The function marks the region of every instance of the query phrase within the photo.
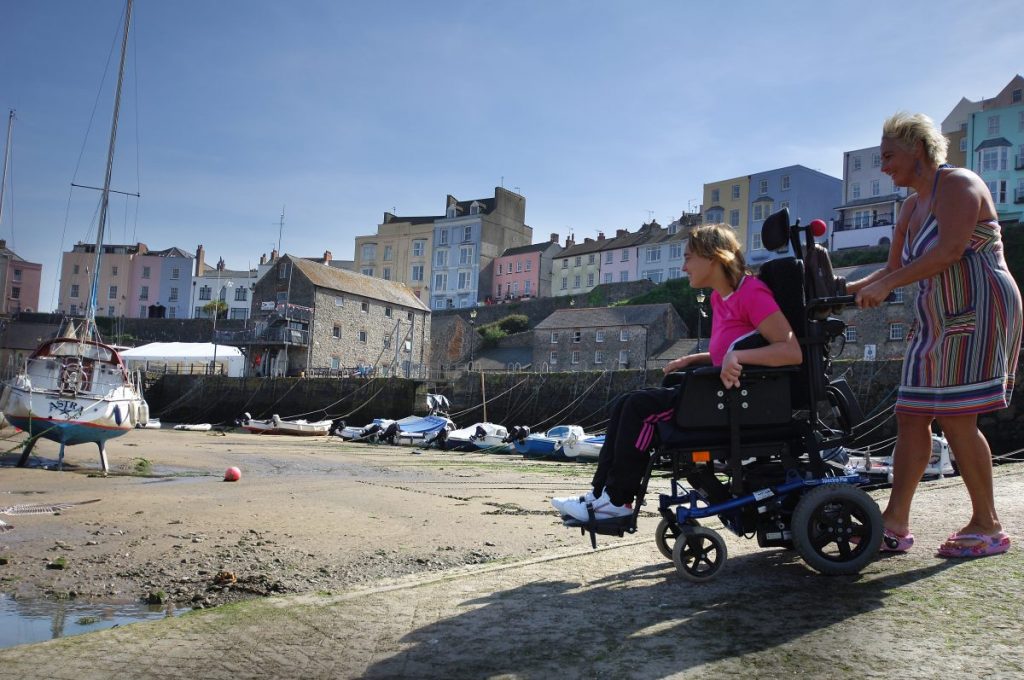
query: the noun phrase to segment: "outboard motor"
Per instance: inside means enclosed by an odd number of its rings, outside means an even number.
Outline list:
[[[475,429],[475,434],[470,438],[476,440],[480,440],[484,439],[486,435],[486,431],[483,426],[478,424]]]
[[[390,444],[394,445],[399,429],[397,422],[393,422],[380,434],[379,439],[385,441]]]
[[[334,419],[329,430],[329,435],[338,435],[346,426],[345,420],[338,418],[340,419]]]

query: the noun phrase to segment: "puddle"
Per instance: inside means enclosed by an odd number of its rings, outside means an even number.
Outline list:
[[[168,605],[147,605],[135,602],[92,601],[78,600],[16,599],[0,593],[0,649],[80,634],[143,621],[162,619],[190,611],[186,608],[178,609]]]

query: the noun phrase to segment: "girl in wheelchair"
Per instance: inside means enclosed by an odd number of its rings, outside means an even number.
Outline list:
[[[727,388],[737,386],[744,365],[785,366],[801,364],[801,348],[790,325],[768,287],[747,270],[740,244],[729,224],[712,224],[699,226],[690,234],[684,254],[684,267],[693,288],[711,288],[712,328],[707,352],[690,355],[671,361],[663,370],[667,374],[691,367],[710,364],[721,367],[721,381]],[[550,503],[563,515],[584,522],[589,519],[588,504],[597,520],[630,516],[633,512],[631,504],[640,487],[657,431],[657,422],[672,420],[674,402],[686,374],[674,387],[655,387],[638,390],[622,396],[613,403],[604,445],[600,451],[597,469],[592,481],[592,490],[581,496],[553,498]],[[742,350],[743,340],[759,335],[764,341],[759,347]]]

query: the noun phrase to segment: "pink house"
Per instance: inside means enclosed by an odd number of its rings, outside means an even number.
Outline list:
[[[42,264],[32,263],[24,260],[8,248],[5,240],[0,238],[0,279],[3,290],[3,299],[1,313],[6,315],[32,311],[39,311],[39,301],[41,273]]]
[[[517,247],[508,249],[493,261],[491,290],[494,291],[494,301],[509,301],[529,297],[551,297],[551,273],[552,259],[561,249],[558,243],[558,235],[553,233],[550,242]]]

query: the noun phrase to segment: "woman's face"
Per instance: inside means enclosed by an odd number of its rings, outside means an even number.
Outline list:
[[[890,176],[895,185],[901,187],[911,186],[916,175],[915,170],[918,160],[914,153],[897,140],[883,136],[880,149],[881,157],[881,171]]]
[[[704,288],[710,286],[711,274],[714,262],[711,259],[703,257],[692,252],[688,245],[684,252],[684,258],[683,269],[687,274],[690,280],[690,284],[692,288]]]

